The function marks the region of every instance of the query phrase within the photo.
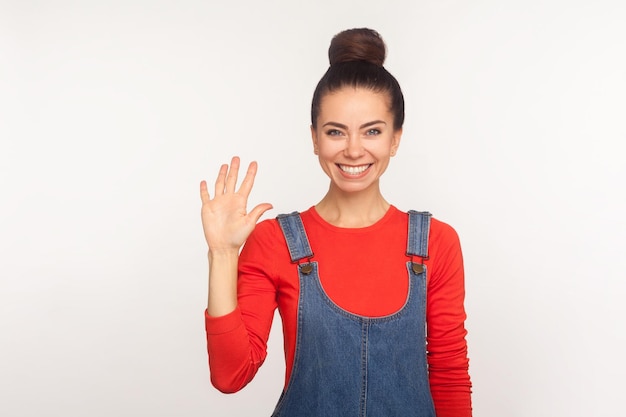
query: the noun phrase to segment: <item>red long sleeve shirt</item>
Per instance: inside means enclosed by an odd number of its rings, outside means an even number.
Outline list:
[[[279,309],[283,324],[286,366],[285,385],[289,379],[295,351],[299,286],[297,267],[291,263],[288,249],[278,222],[274,219],[260,222],[246,242],[239,258],[238,305],[236,310],[226,316],[212,317],[205,313],[210,372],[213,385],[223,392],[234,392],[243,388],[254,376],[266,357],[266,346],[275,309]],[[408,279],[406,271],[408,216],[392,206],[383,218],[371,226],[360,228],[342,228],[331,225],[322,219],[313,207],[301,215],[319,270],[320,281],[328,296],[342,308],[356,314],[373,317],[389,315],[402,307],[407,297]],[[464,301],[464,277],[462,256],[458,236],[452,227],[432,218],[429,240],[429,259],[425,261],[427,268],[427,343],[430,388],[438,417],[471,417],[471,384],[468,372]]]

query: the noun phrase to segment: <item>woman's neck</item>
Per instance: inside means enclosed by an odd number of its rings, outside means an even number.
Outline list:
[[[354,193],[346,193],[334,188],[331,183],[331,186],[325,197],[314,207],[318,213],[324,220],[333,225],[338,227],[353,228],[366,227],[375,223],[383,217],[389,209],[390,205],[383,197],[378,187]]]

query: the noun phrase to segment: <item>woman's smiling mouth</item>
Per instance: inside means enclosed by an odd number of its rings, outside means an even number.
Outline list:
[[[341,164],[337,164],[337,165],[343,173],[350,175],[357,176],[361,174],[366,171],[369,167],[373,165],[374,164],[368,164],[356,166],[345,165]]]

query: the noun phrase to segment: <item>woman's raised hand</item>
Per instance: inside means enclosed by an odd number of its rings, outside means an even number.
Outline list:
[[[200,185],[200,192],[202,203],[201,217],[205,236],[210,252],[215,253],[226,251],[238,251],[250,234],[263,213],[272,208],[271,204],[263,203],[256,206],[251,211],[247,213],[247,200],[253,185],[257,169],[257,162],[251,162],[245,176],[238,190],[236,188],[240,161],[239,157],[232,157],[230,167],[226,164],[221,166],[215,185],[214,194],[212,200],[208,193],[206,181],[202,181]]]

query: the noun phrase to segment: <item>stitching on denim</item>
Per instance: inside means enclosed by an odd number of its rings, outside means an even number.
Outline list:
[[[294,353],[294,358],[290,375],[286,388],[283,393],[283,394],[275,408],[274,414],[272,414],[272,417],[280,417],[281,410],[288,399],[293,386],[292,381],[295,379],[300,367],[301,357],[302,324],[303,322],[302,315],[302,311],[304,307],[303,299],[305,295],[303,290],[304,286],[304,280],[308,278],[299,272],[299,278],[300,288],[298,300],[297,316],[296,339]]]
[[[289,250],[291,261],[293,263],[306,258],[311,258],[313,255],[304,226],[299,213],[297,212],[293,212],[289,214],[281,214],[276,217],[282,230]]]
[[[427,271],[426,266],[423,273],[415,274],[412,270],[410,261],[406,264],[409,283],[408,293],[404,305],[397,311],[387,316],[377,317],[362,316],[357,314],[352,313],[342,308],[332,301],[322,286],[319,276],[318,263],[313,260],[313,270],[309,276],[314,282],[315,286],[319,292],[321,297],[325,304],[335,312],[355,322],[366,321],[372,324],[384,323],[396,320],[407,314],[411,313],[411,302],[416,295],[416,286],[419,280],[425,281]]]
[[[432,215],[428,212],[420,212],[413,210],[409,210],[407,213],[409,217],[408,222],[407,255],[419,256],[423,258],[428,258],[428,243],[430,228],[430,219]]]
[[[359,410],[359,417],[365,417],[367,414],[367,379],[369,356],[368,347],[369,349],[369,322],[363,319],[361,326],[361,377],[362,379],[361,388]]]

